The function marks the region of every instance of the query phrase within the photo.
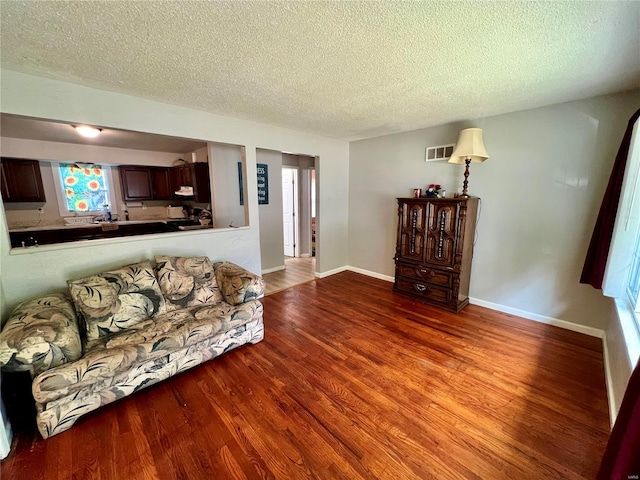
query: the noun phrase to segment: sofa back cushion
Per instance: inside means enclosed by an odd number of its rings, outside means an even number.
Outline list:
[[[223,300],[217,282],[213,265],[207,257],[184,257],[156,256],[156,273],[159,284],[166,301],[167,311],[205,304],[217,303]]]
[[[238,305],[262,297],[265,291],[265,284],[264,280],[261,276],[254,274],[240,266],[230,262],[225,261],[214,264],[217,278],[224,301],[232,305]]]
[[[144,261],[139,263],[125,266],[78,280],[68,282],[69,290],[79,316],[85,327],[87,340],[89,342],[104,336],[124,330],[133,325],[148,318],[165,312],[165,302],[150,261]]]

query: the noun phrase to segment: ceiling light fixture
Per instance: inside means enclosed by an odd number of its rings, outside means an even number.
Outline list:
[[[85,125],[76,125],[78,126],[74,126],[74,127],[79,134],[85,137],[90,138],[95,138],[101,133],[102,129],[97,128]]]

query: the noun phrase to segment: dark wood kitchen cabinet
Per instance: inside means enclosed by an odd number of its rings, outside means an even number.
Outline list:
[[[119,170],[123,197],[125,201],[132,201],[153,200],[153,186],[151,168],[142,166],[120,166]]]
[[[429,198],[398,198],[398,224],[394,292],[410,296],[420,301],[451,311],[458,312],[468,304],[470,277],[478,202],[478,197],[449,199]]]
[[[176,191],[180,189],[180,186],[189,186],[193,187],[194,191],[193,197],[186,197],[176,196],[173,198],[182,199],[193,199],[193,201],[200,203],[211,203],[211,196],[209,170],[209,164],[202,162],[184,164],[173,168],[173,180]]]
[[[172,175],[171,168],[159,167],[153,167],[151,170],[153,193],[153,198],[156,200],[170,200],[174,198],[174,193],[172,181]]]
[[[2,157],[0,160],[0,180],[2,197],[4,202],[44,202],[46,201],[39,163],[37,160],[30,160]]]
[[[209,164],[204,162],[187,164],[175,167],[119,166],[123,198],[127,201],[160,200],[191,200],[201,203],[211,203],[211,196],[209,174]],[[188,197],[176,195],[175,192],[179,190],[181,186],[189,186],[194,188],[194,195]]]
[[[2,162],[1,164],[0,162],[0,176],[1,194],[4,201],[6,201],[9,199],[10,195],[7,178],[6,177],[5,171],[5,167]]]
[[[194,166],[192,169],[192,164],[185,164],[185,165],[174,167],[175,172],[174,174],[176,178],[178,183],[178,187],[182,185],[189,186],[193,186],[193,174]]]

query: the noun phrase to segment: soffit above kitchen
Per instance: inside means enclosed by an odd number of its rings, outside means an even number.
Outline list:
[[[101,132],[96,138],[86,138],[78,134],[71,123],[53,121],[2,113],[0,117],[0,137],[16,138],[32,140],[45,141],[129,149],[181,154],[187,152],[191,152],[207,146],[206,142],[169,136],[109,128],[101,128]]]
[[[640,2],[388,2],[151,2],[22,2],[4,1],[0,3],[1,39],[0,64],[3,68],[163,102],[347,140],[355,140],[640,88]]]

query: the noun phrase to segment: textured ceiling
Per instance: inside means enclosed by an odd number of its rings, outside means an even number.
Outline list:
[[[640,87],[640,2],[305,2],[71,1],[0,2],[1,27],[1,67],[230,116],[351,140],[535,107]]]

